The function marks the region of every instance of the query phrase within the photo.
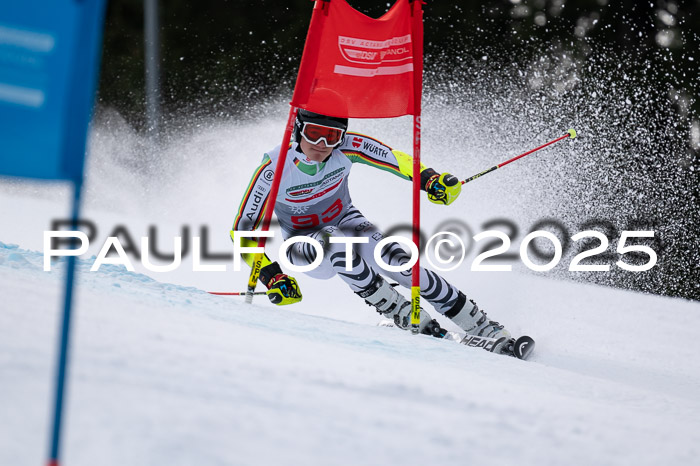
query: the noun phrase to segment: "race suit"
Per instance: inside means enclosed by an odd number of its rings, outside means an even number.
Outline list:
[[[353,163],[363,163],[389,172],[404,179],[412,180],[413,158],[365,135],[349,132],[340,146],[336,147],[324,162],[315,162],[308,159],[300,150],[297,143],[291,143],[283,172],[274,210],[285,238],[302,235],[316,239],[323,247],[325,252],[321,264],[313,270],[305,273],[315,278],[327,279],[337,274],[356,292],[366,289],[379,274],[394,280],[402,286],[411,288],[411,269],[401,272],[390,272],[381,268],[374,259],[374,248],[384,236],[352,203],[348,188],[348,178]],[[233,231],[251,231],[259,227],[265,210],[280,150],[280,145],[264,155],[261,165],[257,168],[245,193],[233,225]],[[433,305],[437,311],[450,317],[451,311],[458,312],[464,306],[465,296],[436,273],[420,267],[421,296]],[[316,259],[316,250],[308,242],[297,242],[287,250],[288,260],[295,265],[309,265]],[[381,250],[381,258],[389,265],[398,266],[407,263],[410,257],[398,243],[390,243]],[[329,238],[334,236],[366,237],[370,242],[353,244],[351,271],[346,270],[346,246],[342,243],[330,243]],[[251,265],[252,257],[244,255],[244,259]],[[263,267],[270,262],[264,258]]]

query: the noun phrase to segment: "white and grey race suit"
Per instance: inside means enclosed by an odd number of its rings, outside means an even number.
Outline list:
[[[318,267],[306,273],[314,278],[325,279],[338,275],[356,292],[366,289],[379,274],[394,280],[402,286],[411,288],[411,270],[400,272],[390,272],[379,266],[374,259],[374,248],[384,236],[352,203],[348,187],[348,178],[353,163],[363,163],[392,173],[407,180],[411,180],[413,161],[409,155],[391,148],[373,138],[361,134],[349,132],[340,146],[336,147],[324,162],[315,162],[308,159],[300,150],[297,143],[291,143],[284,167],[274,210],[285,238],[302,235],[316,239],[324,248],[323,260]],[[280,150],[279,146],[265,154],[245,193],[233,225],[233,230],[250,231],[259,227],[266,207]],[[465,295],[437,274],[420,267],[421,296],[433,305],[437,311],[450,317],[463,309],[466,299]],[[308,242],[297,242],[286,251],[288,258],[293,265],[309,265],[316,259],[316,250]],[[410,257],[398,243],[390,243],[381,250],[381,257],[388,265],[397,266],[407,263]],[[346,270],[346,245],[342,243],[330,243],[329,237],[366,237],[370,242],[353,244],[351,271]]]

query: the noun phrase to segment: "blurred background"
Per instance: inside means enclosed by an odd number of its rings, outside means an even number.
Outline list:
[[[692,108],[698,110],[698,64],[700,60],[700,1],[630,0],[488,0],[481,2],[441,2],[428,0],[424,6],[426,82],[428,89],[459,72],[460,86],[489,86],[484,73],[504,68],[531,68],[533,60],[540,60],[541,76],[531,76],[526,83],[532,92],[555,93],[584,91],[575,76],[592,71],[599,73],[608,86],[626,86],[623,67],[644,68],[647,80],[656,83],[659,97],[674,103],[673,111],[688,119]],[[235,115],[273,95],[289,94],[293,87],[313,4],[312,0],[198,0],[171,0],[159,3],[162,103],[167,117],[194,113],[223,115]],[[145,105],[144,46],[144,0],[111,0],[108,5],[100,89],[100,104],[115,107],[137,125],[142,125]],[[393,2],[374,0],[348,0],[353,7],[372,17],[380,17]],[[691,124],[678,129],[687,137]],[[585,68],[591,60],[596,64],[594,69]]]

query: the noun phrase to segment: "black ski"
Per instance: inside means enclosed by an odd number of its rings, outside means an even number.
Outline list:
[[[535,341],[531,337],[527,336],[522,336],[515,340],[513,350],[513,355],[520,359],[527,359],[534,349],[535,345]]]
[[[527,359],[534,349],[535,343],[531,337],[527,336],[522,336],[516,339],[512,338],[501,346],[500,354],[506,354],[523,360]],[[496,347],[500,345],[503,339],[495,339],[471,335],[465,335],[459,342],[471,347],[479,347],[487,351],[493,352]]]
[[[466,335],[461,339],[460,343],[472,347],[478,347],[490,352],[495,352],[494,349],[500,345],[501,347],[500,354],[506,354],[521,359],[527,359],[532,352],[535,346],[534,340],[528,336],[522,336],[516,339],[512,338],[504,344],[502,344],[503,338],[499,339],[470,335]]]
[[[518,338],[510,338],[505,344],[501,344],[505,337],[497,339],[454,332],[448,332],[440,337],[457,342],[466,346],[480,348],[490,352],[495,352],[494,349],[500,345],[500,353],[518,358],[524,360],[528,359],[535,347],[535,342],[530,336],[522,336]],[[376,324],[379,326],[392,327],[396,327],[395,322],[385,319]]]

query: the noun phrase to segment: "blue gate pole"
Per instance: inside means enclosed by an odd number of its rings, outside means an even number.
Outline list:
[[[76,264],[76,256],[68,256],[64,297],[64,306],[58,351],[58,357],[55,370],[56,377],[55,382],[55,400],[51,446],[48,466],[59,466],[59,456],[60,450],[62,418],[66,380],[68,369],[71,315]],[[80,208],[82,180],[76,180],[74,185],[71,229],[77,232]]]

